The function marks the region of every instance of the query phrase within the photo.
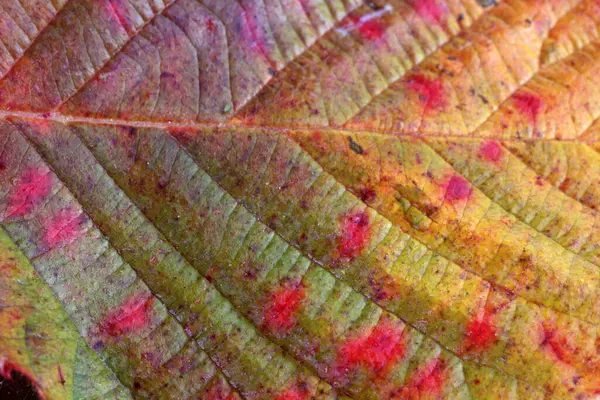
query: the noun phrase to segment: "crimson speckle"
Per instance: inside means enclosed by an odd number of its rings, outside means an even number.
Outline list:
[[[75,210],[70,209],[66,209],[59,212],[45,223],[45,231],[43,239],[45,245],[51,248],[72,243],[74,241],[83,233],[81,226],[83,215]]]
[[[353,213],[342,217],[340,223],[341,233],[338,237],[338,243],[337,250],[340,258],[349,258],[351,259],[358,256],[363,251],[369,240],[370,236],[370,229],[369,216],[364,212]]]
[[[270,294],[266,308],[264,312],[264,322],[268,330],[275,332],[283,333],[292,328],[296,324],[295,316],[298,311],[305,296],[305,291],[303,286],[296,284],[283,286],[274,292]]]
[[[467,326],[467,332],[465,342],[465,350],[468,352],[479,352],[488,349],[496,340],[496,328],[491,316],[487,313],[480,319],[476,318],[470,321]]]
[[[117,309],[109,313],[100,325],[100,331],[105,334],[115,337],[132,332],[138,331],[144,328],[150,321],[150,317],[154,298],[152,297],[140,296],[142,297],[133,297],[126,299],[122,305]]]
[[[543,336],[541,345],[555,361],[567,364],[572,364],[574,361],[576,351],[568,341],[567,337],[559,332],[557,329],[553,329],[543,328]]]
[[[375,19],[367,19],[361,18],[354,16],[350,16],[346,29],[351,30],[357,30],[361,36],[367,39],[372,40],[376,40],[382,37],[385,32],[385,28],[380,22]]]
[[[437,0],[414,0],[410,2],[416,10],[419,15],[428,22],[436,24],[442,24],[447,15],[449,11],[447,7],[443,4]]]
[[[436,398],[442,395],[442,393],[446,379],[446,375],[444,371],[445,367],[444,362],[438,358],[436,358],[417,370],[410,378],[407,384],[400,389],[394,396],[394,398],[403,399],[415,399],[425,397],[429,398],[430,397]]]
[[[367,203],[371,202],[375,200],[377,196],[376,192],[373,189],[369,188],[365,188],[361,190],[359,194],[362,201]]]
[[[10,195],[8,202],[7,217],[21,217],[31,212],[37,205],[41,204],[46,197],[50,194],[52,182],[49,174],[46,170],[39,168],[29,168],[20,177],[17,185]]]
[[[480,148],[479,153],[482,158],[487,161],[492,162],[498,162],[502,159],[503,155],[503,151],[501,145],[497,141],[491,140],[482,142]]]
[[[543,105],[543,100],[537,95],[529,93],[518,93],[514,95],[513,100],[517,110],[522,114],[528,117],[531,122],[535,122],[537,119],[542,109]]]
[[[419,74],[411,77],[406,80],[406,87],[419,95],[420,102],[426,110],[434,110],[442,108],[446,105],[446,100],[444,87],[442,81],[439,79],[433,79]]]
[[[338,352],[336,367],[336,374],[338,379],[346,376],[346,373],[360,367],[366,368],[372,373],[376,375],[386,375],[393,366],[404,356],[406,349],[404,340],[402,336],[402,329],[387,321],[381,322],[368,334],[349,339],[343,343]]]
[[[458,175],[453,175],[450,179],[447,186],[446,192],[445,199],[452,202],[463,200],[469,197],[472,191],[470,184],[462,177]]]
[[[306,390],[295,386],[285,390],[278,395],[274,400],[304,400],[310,398],[310,393]]]

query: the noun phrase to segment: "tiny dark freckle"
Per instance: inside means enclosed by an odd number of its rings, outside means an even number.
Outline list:
[[[270,74],[272,77],[276,76],[277,72],[277,71],[270,67],[268,69],[269,76]]]
[[[348,136],[349,146],[351,150],[360,155],[364,155],[364,151],[362,147],[356,142],[355,142],[351,136]]]
[[[480,380],[478,379],[476,379],[472,382],[476,385],[479,385],[480,384]]]
[[[531,25],[532,24],[532,20],[528,18],[525,20],[525,22],[527,25]]]
[[[476,1],[480,4],[479,5],[485,8],[497,5],[497,1],[495,0],[478,0]]]
[[[460,13],[458,16],[458,22],[462,22],[465,18],[465,17],[463,13]]]
[[[364,2],[367,6],[373,10],[377,11],[379,10],[383,8],[377,4],[376,3],[374,0],[365,0]]]
[[[163,72],[160,74],[160,78],[175,78],[175,75],[173,73]]]
[[[133,385],[134,389],[139,389],[141,388],[141,384],[140,383],[136,381]]]

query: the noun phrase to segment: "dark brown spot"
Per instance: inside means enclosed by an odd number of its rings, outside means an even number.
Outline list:
[[[360,155],[364,155],[364,151],[362,147],[356,142],[355,142],[351,136],[348,136],[348,140],[350,149],[356,153]]]
[[[483,7],[486,8],[488,7],[497,5],[497,4],[496,0],[477,0],[478,4]]]

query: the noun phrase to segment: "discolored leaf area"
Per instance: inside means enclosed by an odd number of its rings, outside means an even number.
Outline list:
[[[390,399],[597,399],[600,395],[600,188],[600,4],[589,0],[0,0],[0,397],[52,399],[121,399],[130,398],[227,400]]]

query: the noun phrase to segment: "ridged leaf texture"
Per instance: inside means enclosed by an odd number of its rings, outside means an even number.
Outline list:
[[[600,2],[587,0],[0,0],[0,395],[21,398],[11,387],[25,381],[28,396],[46,399],[392,399],[595,399],[600,397]]]

